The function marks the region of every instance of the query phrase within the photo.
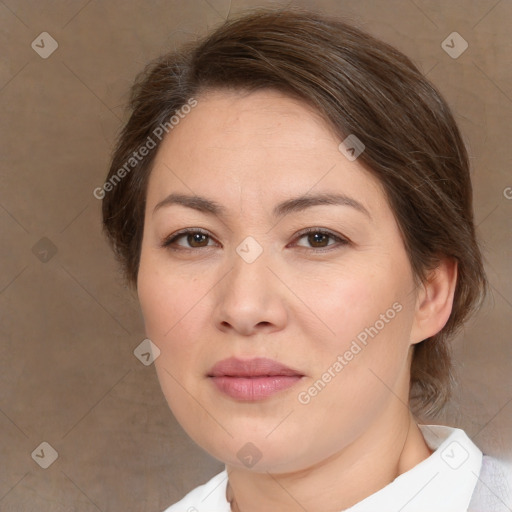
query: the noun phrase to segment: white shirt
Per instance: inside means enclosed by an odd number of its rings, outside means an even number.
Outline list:
[[[510,497],[510,472],[505,474],[498,460],[483,455],[480,450],[461,429],[435,425],[419,425],[427,445],[434,451],[429,457],[398,477],[386,486],[343,512],[491,512],[512,511],[512,501]],[[226,498],[226,489],[228,477],[226,468],[206,483],[190,491],[182,500],[168,508],[163,512],[230,512],[230,506]]]

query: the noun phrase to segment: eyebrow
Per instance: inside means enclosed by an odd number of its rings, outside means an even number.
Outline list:
[[[322,193],[323,194],[306,195],[286,200],[276,205],[273,210],[273,216],[276,218],[282,217],[291,213],[299,212],[311,207],[321,205],[338,205],[350,207],[372,218],[368,210],[358,201],[344,194]],[[221,217],[226,217],[228,213],[227,209],[222,205],[215,201],[201,196],[172,193],[156,205],[153,211],[153,215],[161,208],[177,204],[183,206],[205,213]]]

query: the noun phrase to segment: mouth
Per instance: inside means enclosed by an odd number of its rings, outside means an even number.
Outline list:
[[[273,360],[265,358],[256,358],[245,360],[230,357],[215,364],[207,375],[219,391],[235,400],[250,401],[263,400],[298,383],[304,377],[302,373]]]

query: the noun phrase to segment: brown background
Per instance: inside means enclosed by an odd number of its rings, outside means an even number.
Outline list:
[[[224,467],[206,455],[186,437],[166,406],[151,366],[145,367],[132,353],[145,336],[136,296],[125,288],[100,229],[100,204],[92,191],[103,183],[114,138],[126,115],[123,109],[131,80],[149,59],[212,28],[228,16],[252,6],[282,5],[286,2],[210,0],[120,1],[69,1],[3,0],[0,4],[1,49],[0,83],[2,160],[0,203],[1,244],[0,291],[0,511],[160,511]],[[510,322],[512,315],[511,241],[512,191],[510,126],[512,118],[512,2],[456,0],[331,1],[293,2],[339,14],[407,53],[440,89],[454,110],[472,156],[475,197],[475,213],[493,294],[484,309],[455,341],[460,380],[455,399],[442,417],[427,422],[461,426],[483,451],[512,459],[512,406]],[[58,452],[58,459],[47,469],[40,468],[30,455],[45,440]],[[455,30],[470,44],[467,50],[455,60],[440,45]],[[30,45],[45,30],[58,42],[58,49],[45,60]]]

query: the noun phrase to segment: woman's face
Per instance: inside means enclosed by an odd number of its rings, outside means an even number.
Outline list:
[[[210,454],[230,465],[262,471],[285,472],[308,468],[341,450],[404,407],[408,394],[410,354],[416,297],[412,273],[396,221],[378,182],[351,153],[339,151],[340,141],[307,105],[271,90],[253,93],[212,92],[197,98],[197,105],[170,131],[158,151],[148,185],[145,222],[137,289],[148,336],[162,351],[155,363],[161,386],[172,412],[189,435]],[[188,206],[169,197],[172,193],[190,199]],[[175,235],[183,230],[201,231],[195,234]],[[321,200],[331,195],[330,204]]]

